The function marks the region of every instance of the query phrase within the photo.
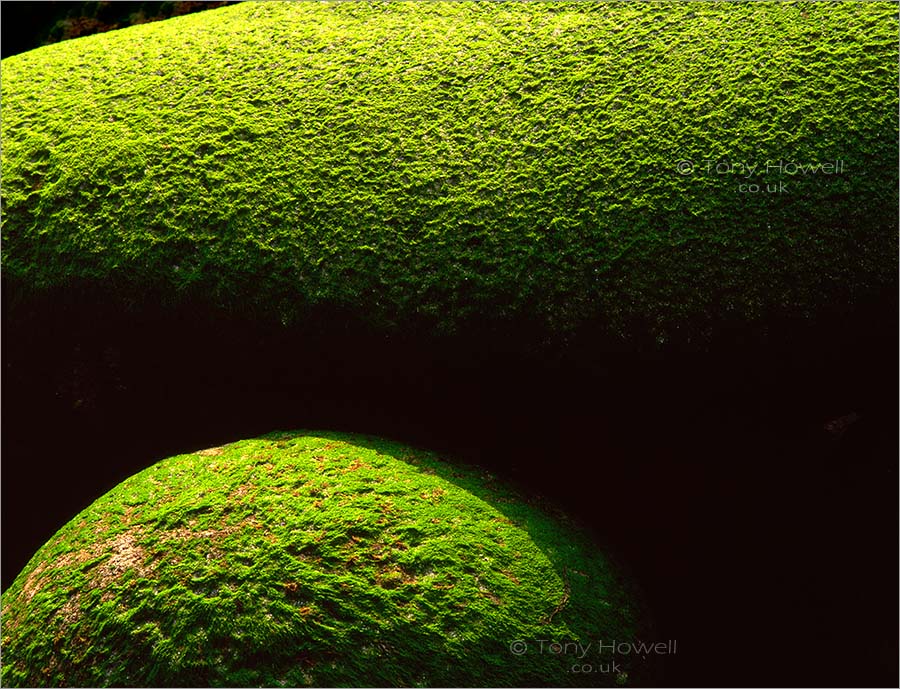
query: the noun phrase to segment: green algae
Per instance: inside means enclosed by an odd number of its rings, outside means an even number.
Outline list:
[[[570,524],[527,502],[482,470],[448,463],[434,454],[360,435],[279,433],[164,460],[124,481],[74,518],[37,553],[3,596],[3,683],[7,686],[197,686],[220,685],[259,686],[514,686],[630,683],[647,677],[653,663],[624,656],[616,673],[572,674],[573,656],[540,651],[536,640],[559,642],[631,641],[647,632],[638,597],[613,562]],[[518,656],[509,649],[516,640],[531,644],[531,653]]]
[[[45,47],[3,61],[3,265],[11,300],[26,302],[43,291],[90,283],[108,286],[110,299],[137,302],[149,291],[168,302],[202,301],[226,312],[242,311],[301,326],[311,307],[335,304],[382,329],[416,323],[449,334],[477,318],[506,322],[528,319],[538,324],[536,340],[589,325],[620,338],[703,340],[725,321],[758,326],[774,314],[808,319],[834,303],[851,306],[893,281],[896,268],[897,7],[891,2],[781,3],[249,3]],[[771,164],[826,164],[841,160],[843,173],[789,174]],[[749,179],[709,167],[721,163],[763,166]],[[786,187],[785,193],[741,192],[743,182]]]

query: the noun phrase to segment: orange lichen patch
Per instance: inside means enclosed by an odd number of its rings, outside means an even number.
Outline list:
[[[216,456],[221,455],[224,451],[224,447],[214,447],[195,452],[194,454],[204,456]]]

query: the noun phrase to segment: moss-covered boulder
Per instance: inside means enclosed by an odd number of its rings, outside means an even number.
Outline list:
[[[97,286],[109,301],[187,303],[299,324],[322,305],[381,328],[405,326],[450,333],[476,322],[527,323],[535,343],[585,327],[614,336],[697,342],[727,323],[751,329],[775,316],[808,319],[833,306],[847,310],[893,281],[896,266],[897,20],[895,3],[248,3],[45,47],[3,61],[3,262],[9,302],[30,304],[38,294]]]
[[[626,653],[614,659],[598,643],[650,641],[635,592],[610,559],[567,522],[525,502],[485,472],[446,463],[435,455],[373,438],[332,434],[278,433],[164,460],[121,483],[73,519],[38,552],[3,596],[3,682],[5,686],[196,686],[219,685],[260,686],[451,686],[622,685],[645,679],[654,662]]]

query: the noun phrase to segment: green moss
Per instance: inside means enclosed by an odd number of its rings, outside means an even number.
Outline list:
[[[448,333],[474,319],[536,321],[539,338],[589,325],[618,336],[701,339],[726,321],[752,324],[773,313],[808,318],[832,303],[851,305],[893,280],[896,267],[897,19],[894,2],[691,3],[249,3],[45,47],[3,61],[3,261],[13,298],[89,281],[112,286],[117,299],[139,299],[147,290],[173,301],[200,299],[229,311],[241,309],[300,324],[311,306],[337,304],[383,328],[417,322]],[[740,176],[706,171],[709,163],[825,163],[843,160],[842,174],[790,174],[771,168],[748,182],[788,186],[785,193],[742,193]],[[680,174],[676,164],[689,159],[697,165],[693,174]]]
[[[653,662],[622,656],[619,671],[586,676],[569,671],[578,658],[540,650],[539,642],[634,640],[647,631],[632,589],[610,560],[571,525],[526,502],[483,471],[449,464],[432,454],[382,440],[336,434],[278,433],[162,461],[126,480],[74,518],[37,553],[3,596],[3,683],[7,686],[135,685],[344,686],[374,685],[504,686],[620,684],[647,676]],[[510,653],[510,644],[521,639],[532,645],[525,655]]]

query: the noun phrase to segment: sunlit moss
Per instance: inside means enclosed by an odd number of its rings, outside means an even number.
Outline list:
[[[515,686],[632,683],[652,671],[653,659],[620,658],[617,671],[586,676],[569,671],[578,658],[541,649],[539,642],[647,639],[647,627],[633,590],[609,558],[569,524],[526,502],[483,471],[450,464],[432,454],[374,438],[333,434],[280,433],[165,460],[123,482],[73,519],[38,552],[3,596],[3,683],[7,686],[196,686],[219,685],[260,686]],[[530,644],[530,651],[518,655],[509,649],[516,640]]]
[[[893,280],[896,268],[897,8],[892,2],[840,3],[249,3],[41,48],[3,61],[3,265],[11,295],[26,301],[42,290],[93,283],[108,289],[110,299],[194,301],[296,324],[316,305],[332,303],[382,328],[412,323],[448,333],[473,320],[533,322],[536,339],[591,326],[618,337],[701,340],[724,322],[757,325],[771,315],[809,318],[831,304],[851,305]],[[774,160],[813,165],[843,160],[842,174],[788,175],[766,166]],[[718,162],[761,166],[751,179],[709,168]],[[744,182],[773,186],[777,193],[740,191]]]

